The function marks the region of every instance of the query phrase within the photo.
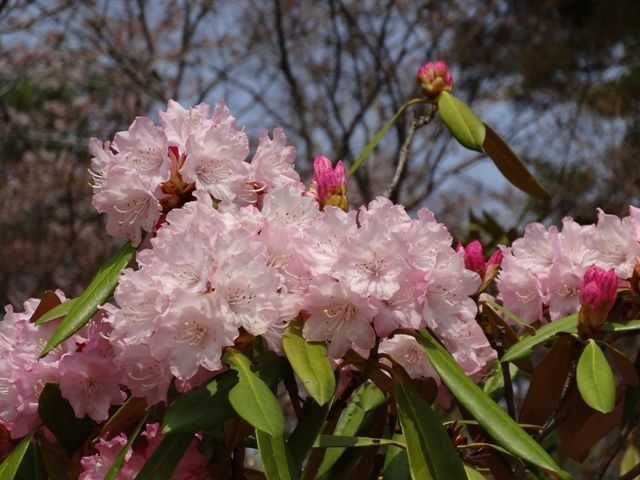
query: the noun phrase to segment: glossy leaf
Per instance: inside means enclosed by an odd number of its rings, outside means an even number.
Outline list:
[[[405,445],[405,447],[399,447],[391,444],[387,449],[385,456],[382,472],[382,480],[405,480],[411,479],[406,451],[406,441],[404,437],[401,433],[395,433],[392,437],[392,441]]]
[[[85,290],[76,300],[65,317],[60,323],[41,352],[40,357],[44,356],[62,342],[70,337],[87,323],[101,305],[105,303],[116,287],[120,273],[132,259],[135,253],[135,248],[128,242],[119,249],[101,268]]]
[[[319,405],[323,405],[332,399],[336,385],[333,369],[328,356],[326,344],[322,342],[308,342],[302,336],[302,326],[295,321],[283,336],[282,342],[285,353],[295,373],[311,396]]]
[[[600,330],[606,332],[614,332],[619,333],[630,332],[640,330],[640,319],[636,319],[623,322],[608,322],[603,324]]]
[[[410,471],[413,478],[435,480],[446,478],[452,480],[466,480],[466,475],[462,462],[451,440],[431,406],[424,402],[421,396],[412,389],[408,377],[404,375],[395,375],[396,380],[395,397],[400,421],[405,439]]]
[[[291,455],[282,437],[274,437],[265,432],[256,429],[256,437],[258,448],[267,480],[294,480],[299,478],[299,474]]]
[[[151,456],[145,463],[142,469],[136,477],[136,480],[171,480],[173,473],[194,437],[190,435],[169,434],[164,437]]]
[[[0,479],[5,480],[13,480],[16,476],[24,459],[32,438],[31,434],[24,437],[13,450],[4,460],[0,465]]]
[[[403,104],[390,120],[386,122],[383,126],[374,136],[365,147],[361,151],[348,172],[349,176],[353,175],[360,167],[375,148],[398,118],[409,106],[421,103],[425,103],[427,99],[421,98],[415,98]]]
[[[68,300],[52,308],[42,315],[38,317],[36,321],[36,325],[41,325],[49,322],[58,318],[65,317],[69,312],[75,303],[77,303],[78,297]]]
[[[249,359],[239,351],[230,348],[222,358],[238,375],[238,382],[229,393],[229,401],[237,413],[252,426],[275,437],[281,437],[284,432],[284,416],[277,399],[266,383],[251,371]]]
[[[456,140],[466,148],[477,151],[482,152],[485,139],[485,125],[477,116],[468,105],[447,91],[442,91],[437,100],[439,114],[442,120]]]
[[[616,387],[613,372],[603,352],[598,345],[593,339],[589,339],[587,342],[578,362],[576,372],[576,378],[578,389],[585,403],[599,412],[606,413],[613,411],[615,404]]]
[[[519,157],[515,154],[504,140],[488,125],[484,124],[486,135],[482,147],[483,151],[493,160],[495,165],[510,183],[524,192],[537,198],[545,200],[549,199],[549,195],[533,176]]]
[[[513,361],[530,356],[533,352],[533,348],[538,345],[547,341],[559,333],[577,333],[577,320],[578,314],[574,313],[562,319],[555,320],[537,329],[535,334],[524,338],[507,350],[501,359],[502,362]]]
[[[371,383],[366,383],[357,389],[354,393],[350,401],[342,412],[332,434],[342,436],[352,436],[356,434],[363,423],[367,414],[385,402],[386,398],[385,394],[375,385]],[[327,473],[343,454],[346,448],[332,448],[326,452],[318,471],[318,478]]]
[[[551,456],[520,427],[503,409],[486,395],[461,369],[450,354],[445,350],[431,333],[427,331],[421,331],[416,334],[417,340],[421,343],[432,364],[444,383],[458,401],[478,422],[497,443],[515,456],[531,463],[544,470],[555,473],[563,478],[569,478],[568,474],[560,469]]]

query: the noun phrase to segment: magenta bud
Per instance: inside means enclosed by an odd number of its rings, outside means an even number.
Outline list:
[[[441,61],[435,62],[428,62],[418,69],[417,78],[425,95],[430,98],[435,98],[443,91],[451,91],[453,87],[453,79],[446,63]]]

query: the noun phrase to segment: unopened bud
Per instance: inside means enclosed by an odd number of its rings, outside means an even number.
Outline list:
[[[322,210],[327,205],[336,206],[345,211],[348,209],[347,188],[347,181],[346,172],[342,161],[338,161],[335,167],[332,167],[331,161],[326,157],[321,155],[315,158],[313,167],[314,175],[314,179],[310,188],[310,193],[316,198]]]
[[[434,99],[443,91],[451,91],[453,87],[453,79],[446,63],[441,61],[429,62],[418,69],[417,78],[424,93],[428,97]]]
[[[581,282],[580,289],[580,293],[581,309],[579,315],[579,331],[584,335],[591,336],[601,327],[614,304],[617,296],[618,279],[614,267],[608,270],[592,265],[586,271]]]

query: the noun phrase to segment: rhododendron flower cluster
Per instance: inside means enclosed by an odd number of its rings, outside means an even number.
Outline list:
[[[78,418],[87,415],[97,421],[107,420],[110,406],[122,403],[126,397],[119,380],[118,370],[114,362],[113,350],[106,338],[111,326],[101,321],[102,313],[98,315],[84,327],[42,359],[38,359],[40,352],[56,327],[51,322],[37,327],[30,319],[39,303],[39,299],[31,299],[24,303],[24,312],[16,313],[11,306],[6,306],[4,319],[0,324],[0,417],[0,423],[10,430],[12,438],[20,438],[39,425],[38,404],[39,395],[47,382],[59,383],[62,396],[68,400]],[[62,292],[56,292],[61,300],[66,300]]]
[[[513,312],[526,322],[554,320],[578,311],[581,304],[581,287],[586,272],[593,266],[606,270],[613,269],[619,283],[629,280],[640,255],[640,209],[630,206],[630,216],[622,218],[599,211],[597,224],[581,226],[570,218],[564,219],[562,230],[552,226],[548,229],[537,223],[528,225],[523,238],[516,240],[510,248],[504,248],[502,266],[497,282],[500,291],[499,296],[505,307]]]

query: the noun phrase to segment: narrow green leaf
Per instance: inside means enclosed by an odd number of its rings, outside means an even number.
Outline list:
[[[32,433],[23,438],[8,456],[4,460],[0,465],[0,479],[5,480],[13,480],[16,476],[24,459],[32,438]]]
[[[76,300],[65,317],[58,326],[40,354],[41,358],[62,342],[70,337],[87,323],[95,313],[100,305],[104,304],[116,287],[120,273],[132,259],[135,253],[135,249],[128,241],[103,265],[86,289]]]
[[[555,320],[538,329],[534,335],[528,336],[522,339],[508,349],[502,357],[500,361],[505,362],[517,360],[530,356],[533,352],[533,348],[538,345],[547,341],[559,333],[577,333],[577,313],[574,313],[562,319]]]
[[[301,467],[323,428],[325,420],[330,408],[330,404],[320,405],[314,402],[307,407],[302,417],[287,441],[287,445],[297,467]]]
[[[265,474],[268,480],[294,480],[299,478],[299,472],[285,443],[283,437],[274,437],[269,434],[256,428],[256,438],[261,460],[262,460]]]
[[[173,473],[183,456],[189,445],[193,439],[193,435],[184,435],[170,434],[164,437],[151,456],[145,463],[143,468],[136,477],[136,480],[171,480]]]
[[[569,478],[568,473],[562,471],[550,455],[521,428],[514,420],[482,391],[461,369],[451,356],[429,331],[418,331],[416,335],[417,340],[421,343],[434,367],[444,383],[459,402],[478,422],[498,444],[514,455],[535,465],[544,470],[555,473],[563,478]]]
[[[69,312],[75,303],[77,303],[78,297],[68,300],[55,307],[51,309],[41,316],[38,319],[35,323],[37,325],[41,325],[49,322],[58,318],[66,316]]]
[[[348,436],[352,436],[356,434],[363,423],[368,413],[384,403],[387,400],[385,395],[374,383],[366,383],[355,391],[350,401],[342,412],[334,429],[334,435]],[[319,468],[317,476],[320,477],[329,471],[344,453],[345,448],[332,448],[326,452]]]
[[[545,200],[549,198],[549,195],[533,176],[519,157],[515,154],[504,140],[488,125],[484,124],[486,135],[482,144],[482,150],[493,160],[495,165],[510,183],[524,192],[537,198]]]
[[[322,342],[308,342],[302,336],[302,325],[298,322],[293,322],[285,333],[282,340],[285,353],[295,373],[311,396],[319,405],[323,405],[332,399],[336,386],[334,373],[328,356],[326,344]]]
[[[640,452],[631,440],[627,445],[619,465],[619,475],[622,476],[629,472],[635,466],[640,463]]]
[[[137,438],[142,428],[145,424],[150,412],[147,413],[139,422],[134,430],[130,434],[127,441],[111,465],[104,478],[104,480],[116,480],[121,468],[124,463],[127,454],[136,438]]]
[[[355,436],[327,435],[319,435],[314,445],[314,448],[340,448],[363,447],[369,447],[383,445],[391,445],[402,448],[406,448],[406,444],[400,441],[382,438],[378,438]]]
[[[348,176],[353,175],[360,167],[369,155],[375,148],[397,119],[409,106],[426,102],[425,98],[415,98],[403,104],[390,120],[385,123],[383,127],[379,130],[369,142],[362,150],[351,167],[348,172]]]
[[[239,351],[230,348],[223,357],[223,361],[238,373],[238,382],[229,393],[229,401],[237,413],[252,426],[275,437],[283,436],[285,422],[283,413],[277,399],[266,383],[251,370],[249,359]]]
[[[75,453],[76,449],[86,441],[88,436],[96,425],[87,415],[82,419],[76,418],[73,409],[67,400],[61,394],[58,384],[52,383],[47,383],[40,394],[38,404],[38,413],[43,422],[56,437],[61,446],[70,457]]]
[[[445,478],[452,480],[466,480],[466,474],[461,460],[451,440],[434,411],[411,386],[406,375],[396,375],[395,395],[400,421],[405,438],[410,471],[413,479],[422,479],[437,480]]]
[[[447,91],[442,91],[438,97],[437,101],[439,114],[442,120],[456,140],[462,145],[469,149],[483,152],[483,144],[485,141],[485,125],[477,116],[468,105]]]
[[[600,330],[606,332],[614,332],[618,333],[629,332],[640,330],[640,319],[636,319],[623,322],[608,322],[603,324]]]
[[[610,413],[615,408],[615,395],[616,391],[614,374],[603,352],[598,345],[593,339],[589,339],[587,342],[578,362],[576,372],[576,378],[578,389],[583,399],[587,405],[596,410],[603,413]]]

